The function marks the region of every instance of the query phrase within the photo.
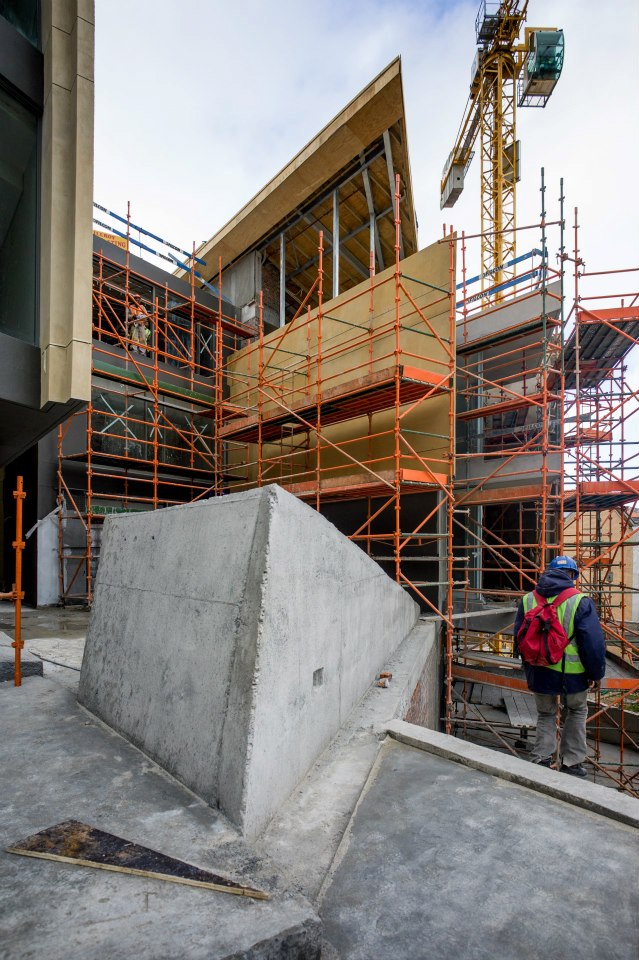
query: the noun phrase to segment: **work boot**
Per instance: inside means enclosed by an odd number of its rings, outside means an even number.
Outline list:
[[[532,761],[537,765],[543,766],[549,768],[550,768],[553,762],[554,758],[555,757],[551,756],[544,759],[536,760]]]
[[[580,763],[570,766],[562,764],[560,771],[576,777],[583,778],[587,777],[587,769],[585,765]]]

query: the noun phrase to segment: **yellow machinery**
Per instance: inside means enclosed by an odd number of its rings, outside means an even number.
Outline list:
[[[545,106],[561,74],[564,54],[564,31],[551,28],[526,28],[523,44],[518,41],[526,17],[528,0],[506,0],[492,3],[483,1],[476,19],[477,50],[472,69],[469,98],[455,143],[444,168],[441,184],[441,207],[452,207],[463,190],[464,178],[474,154],[474,146],[479,136],[481,167],[481,223],[482,239],[481,260],[482,290],[489,286],[498,300],[501,287],[514,277],[516,250],[515,190],[519,179],[520,149],[516,134],[516,106]]]

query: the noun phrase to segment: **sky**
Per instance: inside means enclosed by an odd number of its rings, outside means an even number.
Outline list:
[[[444,221],[469,234],[479,230],[479,156],[472,163],[463,195],[452,210],[439,211],[439,187],[442,168],[452,147],[466,103],[476,45],[474,31],[478,0],[315,0],[96,0],[95,129],[95,200],[110,209],[124,214],[130,200],[133,221],[186,249],[211,237],[394,57],[401,54],[408,137],[420,248],[440,238]],[[563,177],[568,225],[579,206],[581,253],[590,271],[639,266],[639,4],[634,0],[618,0],[607,6],[593,0],[530,0],[527,25],[563,27],[565,35],[565,61],[562,76],[545,110],[518,110],[518,136],[522,142],[522,176],[517,195],[517,224],[537,222],[540,208],[540,168],[546,168],[548,219],[558,219],[559,178]],[[538,232],[520,241],[519,252],[538,244]],[[611,279],[596,280],[597,292],[613,288]],[[635,273],[632,289],[639,289],[639,274]]]

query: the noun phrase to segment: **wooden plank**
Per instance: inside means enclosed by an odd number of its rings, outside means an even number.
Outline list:
[[[487,670],[468,667],[453,663],[452,670],[452,676],[455,678],[468,680],[490,685],[524,691],[528,689],[526,681],[523,677],[518,677],[511,674],[499,673],[492,673]]]
[[[452,670],[452,677],[523,691],[527,691],[528,687],[525,679],[501,672],[497,673],[453,663]],[[639,689],[639,680],[627,678],[604,677],[601,681],[601,689],[622,690],[634,691]]]
[[[537,716],[533,698],[520,692],[507,690],[502,694],[510,722],[513,726],[521,729],[526,728],[536,728],[537,724]]]
[[[220,892],[259,899],[271,899],[268,894],[254,888],[243,886],[234,881],[177,859],[76,821],[70,820],[55,825],[28,837],[7,849],[8,853],[72,864],[210,889]]]
[[[489,504],[495,502],[499,503],[524,501],[541,499],[543,492],[543,486],[538,484],[524,486],[485,488],[474,490],[464,494],[463,488],[459,487],[459,494],[464,504],[469,505]]]
[[[537,393],[526,396],[522,395],[506,400],[486,405],[457,413],[457,420],[461,420],[465,421],[492,416],[532,406],[543,406],[544,398],[544,393]],[[547,394],[547,401],[556,401],[561,398],[555,394]]]
[[[392,366],[342,383],[323,391],[320,407],[323,426],[336,423],[393,407],[395,403],[395,367]],[[300,400],[287,399],[285,411],[274,402],[274,407],[262,419],[262,440],[266,442],[280,436],[282,425],[289,424],[297,431],[305,431],[307,424],[314,428],[317,420],[317,399],[305,397]],[[415,401],[439,387],[447,389],[445,374],[400,365],[400,404],[404,405]],[[259,416],[255,413],[228,424],[224,424],[219,431],[222,438],[257,443]]]
[[[479,651],[465,650],[456,652],[455,658],[460,661],[464,661],[468,660],[482,662],[500,666],[513,668],[522,670],[521,659],[491,652]]]

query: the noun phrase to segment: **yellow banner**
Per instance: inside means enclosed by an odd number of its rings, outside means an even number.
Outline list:
[[[106,232],[94,230],[93,232],[94,236],[107,241],[125,250],[127,249],[127,240]]]

